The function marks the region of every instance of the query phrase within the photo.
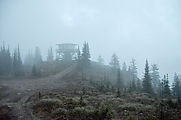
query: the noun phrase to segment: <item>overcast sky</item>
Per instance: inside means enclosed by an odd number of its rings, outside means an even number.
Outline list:
[[[47,53],[47,49],[51,46],[55,49],[57,43],[73,43],[81,45],[86,41],[89,42],[91,55],[93,60],[97,60],[97,57],[100,55],[104,58],[106,63],[109,63],[111,55],[115,52],[119,57],[120,63],[126,62],[128,65],[133,57],[136,59],[137,64],[140,76],[142,75],[144,68],[146,58],[148,59],[150,64],[157,63],[160,69],[161,75],[168,73],[172,75],[175,72],[181,73],[181,0],[0,0],[0,41],[5,41],[13,49],[19,44],[23,55],[36,46],[39,46],[45,59]]]

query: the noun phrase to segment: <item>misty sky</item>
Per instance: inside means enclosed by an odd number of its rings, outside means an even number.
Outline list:
[[[125,61],[128,65],[134,56],[136,60],[140,76],[142,75],[146,58],[148,59],[150,64],[157,63],[160,69],[161,75],[168,73],[173,75],[174,72],[181,73],[181,0],[0,0],[0,41],[5,41],[13,49],[19,44],[23,55],[30,50],[32,50],[35,46],[39,46],[45,59],[47,53],[47,49],[51,46],[55,49],[57,43],[74,43],[82,45],[85,41],[89,42],[91,55],[93,60],[97,60],[97,57],[100,55],[104,58],[106,63],[109,63],[111,55],[115,52],[118,56],[121,63]]]

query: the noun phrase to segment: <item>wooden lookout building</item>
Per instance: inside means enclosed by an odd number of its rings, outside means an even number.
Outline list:
[[[56,44],[57,46],[56,55],[56,59],[59,60],[64,60],[68,61],[73,60],[73,59],[76,54],[78,49],[78,45],[76,44],[69,43],[65,43],[63,44]]]

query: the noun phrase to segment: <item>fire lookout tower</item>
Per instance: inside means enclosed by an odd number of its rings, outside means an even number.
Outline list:
[[[56,59],[59,60],[64,60],[68,61],[73,60],[73,59],[76,54],[78,49],[78,45],[76,44],[69,43],[66,43],[62,44],[56,44],[58,48],[57,47],[56,54]]]

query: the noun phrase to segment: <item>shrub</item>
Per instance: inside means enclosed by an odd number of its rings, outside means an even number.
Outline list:
[[[75,107],[72,112],[72,115],[77,118],[81,119],[90,118],[90,119],[95,117],[95,113],[96,113],[95,109],[91,106],[86,106],[88,107]]]
[[[59,107],[62,103],[63,102],[57,99],[53,99],[47,98],[49,99],[42,99],[38,102],[37,103],[35,106],[40,108],[53,109]]]
[[[114,111],[113,110],[108,104],[104,103],[100,105],[99,110],[99,115],[101,119],[110,119],[114,117]]]
[[[123,110],[133,111],[137,111],[143,108],[143,105],[141,104],[127,103],[128,104],[120,105],[118,108],[118,110],[119,112]]]
[[[81,106],[86,106],[87,105],[87,101],[83,99],[82,95],[79,100],[80,107]]]
[[[57,117],[58,115],[58,117],[63,116],[65,116],[67,112],[67,110],[63,108],[59,108],[55,109],[52,113],[52,115]]]
[[[75,107],[78,106],[79,106],[79,99],[77,98],[71,98],[69,99],[68,100],[68,104],[70,104]]]

